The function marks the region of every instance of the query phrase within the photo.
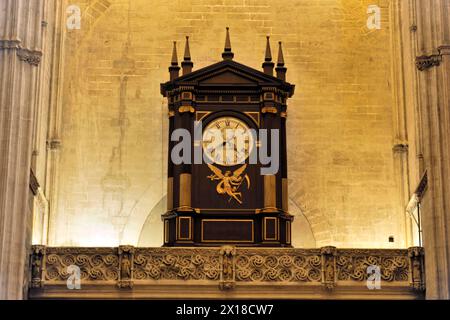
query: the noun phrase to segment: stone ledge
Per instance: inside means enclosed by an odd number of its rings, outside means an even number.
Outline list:
[[[203,298],[226,299],[307,299],[412,299],[423,298],[424,284],[424,257],[422,248],[398,249],[339,249],[332,247],[313,249],[238,248],[230,246],[219,248],[137,248],[130,246],[124,246],[117,248],[58,248],[33,246],[30,291],[29,296],[33,299],[58,298],[82,298],[86,299],[107,298],[148,298],[187,299]],[[380,271],[380,290],[369,290],[367,286],[367,266],[378,266]],[[81,286],[80,290],[67,289],[68,269],[71,265],[79,266],[80,270]]]
[[[33,66],[38,66],[40,63],[43,55],[42,51],[29,49],[30,48],[25,48],[21,46],[21,40],[15,39],[17,40],[0,39],[0,50],[8,50],[15,51],[17,55],[20,60],[29,64]]]

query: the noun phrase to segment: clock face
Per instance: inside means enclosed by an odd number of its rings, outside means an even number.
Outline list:
[[[248,158],[252,151],[254,142],[253,136],[247,124],[237,118],[227,116],[218,118],[212,121],[203,131],[203,149],[206,156],[214,163],[223,166],[232,166],[243,163]]]

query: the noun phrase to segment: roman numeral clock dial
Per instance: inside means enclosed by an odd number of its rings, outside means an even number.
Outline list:
[[[207,158],[212,161],[212,163],[222,166],[233,166],[244,163],[253,150],[254,140],[250,130],[246,123],[234,117],[221,117],[209,123],[203,133],[203,150]]]

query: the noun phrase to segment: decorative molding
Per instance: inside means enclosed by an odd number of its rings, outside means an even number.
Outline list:
[[[261,108],[261,113],[266,114],[266,113],[277,114],[277,112],[278,112],[276,107],[266,107],[268,106]]]
[[[443,45],[439,47],[438,46],[438,51],[441,56],[448,55],[450,55],[450,45]]]
[[[443,56],[448,55],[450,55],[450,45],[442,45],[437,48],[437,54],[428,55],[424,55],[416,57],[416,64],[417,68],[419,71],[423,71],[435,66],[439,66],[443,60]]]
[[[343,286],[368,293],[366,282],[368,277],[367,268],[372,265],[380,266],[382,286],[385,294],[390,294],[389,288],[396,288],[413,296],[425,289],[424,274],[424,253],[422,248],[418,247],[407,249],[338,249],[334,247],[325,247],[317,249],[265,248],[242,248],[228,245],[223,247],[191,248],[165,247],[161,248],[137,248],[130,246],[122,246],[118,248],[61,248],[38,246],[33,246],[31,260],[31,272],[30,293],[44,297],[49,292],[64,285],[70,275],[66,269],[71,265],[77,265],[81,271],[81,287],[93,290],[106,290],[110,293],[114,285],[119,292],[129,292],[133,294],[135,288],[139,286],[139,293],[143,290],[171,290],[175,285],[192,287],[203,286],[215,287],[218,295],[222,291],[231,291],[235,292],[256,287],[277,289],[295,286],[308,290],[320,290],[323,286],[322,294],[331,294]],[[70,293],[61,291],[61,297]]]
[[[32,50],[21,48],[17,50],[17,55],[21,61],[28,63],[33,66],[37,66],[40,64],[42,56],[42,52],[40,51]]]
[[[238,249],[236,259],[236,281],[243,282],[267,282],[274,283],[278,282],[282,283],[293,282],[315,282],[320,283],[321,279],[321,265],[320,250],[316,249],[307,250],[299,249],[242,249]]]
[[[337,281],[362,281],[366,281],[368,276],[367,269],[370,265],[375,265],[380,267],[382,281],[391,282],[407,282],[410,269],[409,268],[408,257],[404,250],[400,249],[396,250],[385,250],[355,249],[339,249],[336,259],[337,273]]]
[[[17,50],[21,48],[21,41],[19,40],[14,40],[0,39],[0,50]]]
[[[0,40],[0,50],[11,50],[15,51],[20,60],[28,63],[33,66],[37,66],[40,64],[42,57],[42,51],[37,50],[33,50],[26,48],[22,48],[20,40]]]
[[[60,150],[62,145],[61,140],[56,139],[52,139],[47,141],[47,148],[50,150]]]
[[[407,142],[398,142],[400,143],[396,143],[393,147],[393,152],[396,153],[407,153],[409,148],[409,146]]]
[[[133,279],[135,284],[141,281],[149,281],[176,280],[185,281],[192,280],[215,281],[219,281],[221,271],[219,253],[219,249],[183,248],[136,248],[134,256],[134,268]]]
[[[195,113],[196,109],[191,106],[182,106],[180,107],[179,107],[178,111],[180,114],[189,112],[190,113]]]
[[[67,270],[70,265],[75,265],[81,268],[81,279],[82,285],[88,282],[97,283],[107,281],[119,281],[119,271],[120,273],[118,248],[67,248],[63,247],[59,248],[51,247],[47,247],[44,253],[43,262],[44,268],[41,280],[45,285],[53,283],[56,284],[65,283],[70,275]]]

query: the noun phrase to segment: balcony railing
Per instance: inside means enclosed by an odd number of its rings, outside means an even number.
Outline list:
[[[141,248],[129,246],[121,246],[117,248],[79,248],[34,246],[31,261],[30,298],[422,298],[425,287],[424,278],[424,254],[422,248],[416,247],[405,249],[338,249],[334,247],[326,247],[315,249],[245,248],[229,246],[218,248]],[[73,284],[78,282],[79,286]]]

